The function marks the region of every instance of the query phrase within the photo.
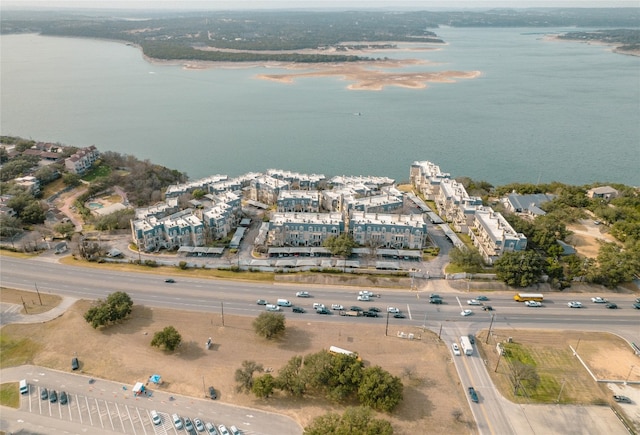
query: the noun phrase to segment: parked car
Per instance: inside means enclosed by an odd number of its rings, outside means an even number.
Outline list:
[[[259,299],[256,301],[257,305],[266,305],[269,303],[265,300],[263,299]]]
[[[305,291],[300,291],[296,293],[296,297],[307,298],[311,297],[310,296],[309,292]]]
[[[613,303],[607,303],[605,306],[606,308],[611,309],[616,309],[618,308],[617,304]]]
[[[626,403],[630,404],[633,403],[631,399],[629,397],[622,395],[614,395],[613,398],[616,402],[621,403]]]
[[[159,414],[155,410],[151,410],[150,413],[151,419],[154,425],[160,425],[162,422],[162,420]]]
[[[460,356],[461,354],[459,347],[457,343],[452,343],[452,350],[454,355],[456,356]]]
[[[77,370],[79,367],[79,362],[78,358],[74,357],[73,359],[72,357],[71,366],[72,370]]]
[[[344,310],[344,306],[340,304],[332,304],[331,307],[332,310]]]
[[[220,435],[230,435],[230,434],[225,425],[222,424],[218,426],[218,429],[220,433]]]
[[[217,399],[217,394],[213,386],[210,386],[208,390],[209,394],[209,398],[213,400]]]
[[[292,308],[292,312],[297,313],[305,313],[305,312],[304,308],[297,306],[293,306]]]
[[[568,307],[573,308],[582,308],[582,303],[577,301],[571,301],[567,303]]]
[[[177,282],[175,280],[171,278],[167,278],[166,280],[165,278],[165,283],[173,283]]]
[[[594,303],[607,303],[607,299],[600,297],[594,297],[590,300]]]
[[[327,315],[331,314],[331,310],[330,310],[323,306],[324,307],[316,309],[316,312],[319,314],[323,314]]]
[[[241,435],[241,431],[234,425],[232,425],[229,429],[232,435]]]
[[[66,392],[62,391],[61,390],[59,403],[62,405],[66,405],[68,402],[68,396]]]
[[[200,419],[199,418],[195,418],[193,421],[193,423],[195,427],[198,432],[203,432],[205,429],[204,425]]]
[[[401,311],[398,308],[394,307],[388,307],[387,310],[387,312],[392,313],[398,313]]]
[[[209,435],[219,435],[217,428],[212,423],[208,422],[205,425],[205,429]]]
[[[525,301],[525,305],[529,307],[542,307],[542,303],[537,301]]]
[[[463,316],[468,316],[473,314],[472,310],[467,309],[463,310],[460,314]]]
[[[183,423],[181,417],[177,414],[173,414],[172,416],[172,420],[174,425],[177,430],[181,430],[183,427]]]
[[[479,301],[475,299],[470,299],[472,300],[467,300],[467,304],[470,305],[481,305],[483,304]]]
[[[51,403],[53,403],[57,402],[58,397],[56,392],[55,390],[51,390],[49,394],[49,399]]]
[[[475,298],[475,299],[479,301],[487,301],[490,299],[487,296],[481,295]]]
[[[392,316],[395,318],[401,319],[406,318],[405,314],[401,313],[396,313]]]
[[[194,428],[192,421],[188,417],[184,419],[184,423],[185,429],[187,432],[191,432],[195,429]]]
[[[40,393],[41,400],[47,400],[48,398],[48,390],[46,388],[42,388],[42,389]]]
[[[473,387],[469,387],[468,390],[471,399],[474,403],[478,403],[479,401],[477,393]]]

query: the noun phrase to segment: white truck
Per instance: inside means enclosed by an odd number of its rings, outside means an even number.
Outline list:
[[[473,353],[473,347],[468,337],[466,336],[462,336],[461,335],[460,340],[461,347],[465,355],[472,355]]]

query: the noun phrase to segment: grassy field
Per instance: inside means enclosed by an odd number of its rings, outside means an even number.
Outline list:
[[[483,358],[487,361],[488,371],[497,387],[504,396],[515,403],[555,403],[589,405],[600,405],[609,403],[610,396],[603,384],[597,383],[573,354],[570,346],[578,347],[579,354],[598,378],[624,379],[626,372],[636,359],[626,342],[618,337],[605,333],[571,331],[555,332],[551,331],[513,330],[506,331],[496,330],[486,345],[486,330],[478,335],[478,348]],[[519,388],[516,395],[512,369],[515,360],[533,366],[539,377],[539,384],[534,387],[525,382],[524,388]],[[499,341],[504,346],[505,354],[499,360],[496,346]],[[512,343],[508,343],[508,337],[512,337]]]
[[[17,409],[19,406],[19,393],[18,382],[12,382],[0,384],[0,405],[15,408]]]

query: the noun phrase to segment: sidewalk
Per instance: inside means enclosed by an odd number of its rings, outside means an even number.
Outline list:
[[[78,300],[76,298],[68,297],[63,297],[61,303],[57,306],[48,311],[37,314],[23,314],[19,311],[23,308],[18,304],[14,304],[2,303],[0,307],[0,325],[15,323],[19,324],[42,323],[52,320],[60,316],[72,305]]]

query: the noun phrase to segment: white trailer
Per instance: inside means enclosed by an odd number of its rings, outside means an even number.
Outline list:
[[[473,353],[473,347],[468,337],[466,336],[462,336],[461,335],[460,340],[461,347],[465,355],[472,355]]]

